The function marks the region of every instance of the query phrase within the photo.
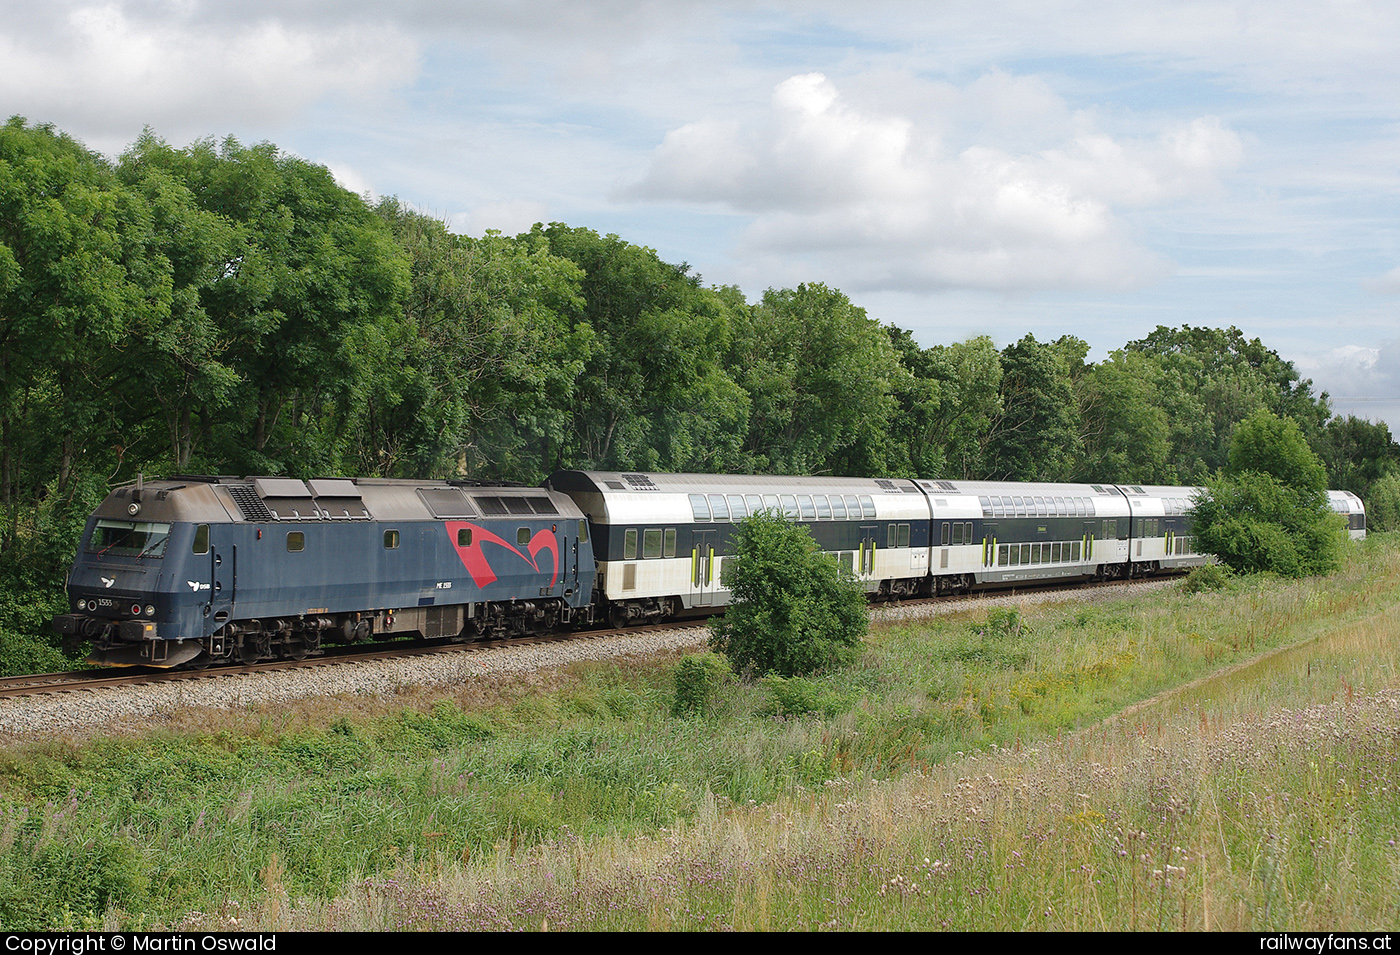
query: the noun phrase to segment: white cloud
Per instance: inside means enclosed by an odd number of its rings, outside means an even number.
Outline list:
[[[454,231],[473,236],[483,236],[488,229],[497,230],[507,235],[512,235],[529,230],[535,223],[548,221],[546,217],[547,208],[543,203],[526,200],[502,200],[483,204],[467,212],[452,216],[450,224]]]
[[[375,97],[410,80],[417,70],[417,46],[400,32],[365,23],[315,29],[272,17],[215,23],[197,18],[194,4],[163,5],[159,19],[134,6],[115,3],[59,3],[42,19],[0,24],[0,89],[7,111],[28,114],[33,120],[80,128],[91,144],[104,148],[121,147],[145,124],[166,135],[202,135],[240,120],[265,127],[286,122],[329,94]]]
[[[1380,342],[1377,346],[1343,345],[1324,352],[1315,357],[1305,357],[1294,362],[1302,374],[1313,379],[1318,390],[1325,390],[1341,404],[1350,405],[1357,401],[1394,402],[1400,399],[1400,338]]]
[[[1218,175],[1241,162],[1240,139],[1215,118],[1205,117],[1163,130],[1153,141],[1115,140],[1072,111],[1042,84],[994,73],[964,88],[894,80],[904,114],[848,102],[823,74],[804,74],[778,83],[766,112],[739,118],[707,118],[673,129],[655,151],[647,175],[623,193],[629,199],[710,204],[755,217],[743,241],[745,255],[812,255],[835,281],[856,288],[1118,288],[1139,285],[1163,275],[1168,265],[1136,244],[1115,211],[1117,207],[1149,206],[1218,190]],[[878,100],[867,88],[863,100]]]

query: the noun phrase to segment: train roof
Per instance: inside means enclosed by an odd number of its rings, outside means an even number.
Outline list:
[[[1115,517],[1128,515],[1129,511],[1127,500],[1113,485],[1059,483],[1047,482],[1008,482],[919,479],[916,483],[929,497],[933,504],[935,519],[941,517],[940,500],[949,500],[949,506],[957,509],[972,508],[977,516],[989,516],[989,510],[982,500],[1002,497],[1060,499],[1074,498],[1089,502],[1082,514],[1089,516]],[[1047,506],[1043,512],[1052,516],[1056,512]]]
[[[1329,505],[1335,512],[1345,514],[1365,514],[1365,509],[1362,500],[1352,492],[1343,490],[1328,490]]]
[[[115,489],[97,510],[98,518],[168,522],[219,523],[252,523],[373,520],[382,521],[476,520],[524,517],[577,519],[583,515],[567,496],[537,487],[459,481],[368,478],[317,478],[308,480],[280,477],[191,476],[141,482]]]
[[[781,495],[851,495],[869,498],[873,502],[877,521],[927,520],[930,514],[927,500],[913,481],[900,479],[815,476],[675,474],[590,471],[561,471],[551,476],[546,485],[573,496],[588,517],[601,523],[660,523],[689,524],[701,522],[690,500],[692,495]]]

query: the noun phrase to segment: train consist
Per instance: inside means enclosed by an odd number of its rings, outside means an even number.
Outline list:
[[[711,612],[729,602],[724,573],[737,524],[750,514],[770,510],[800,524],[877,598],[954,593],[1042,580],[1112,579],[1181,570],[1209,560],[1195,549],[1189,513],[1197,488],[890,479],[691,475],[563,471],[538,488],[453,481],[180,477],[116,488],[88,520],[68,585],[71,612],[54,618],[52,626],[71,645],[88,642],[96,663],[177,667],[307,656],[327,642],[352,642],[401,633],[460,640],[528,634],[605,621],[617,626]],[[1333,492],[1333,507],[1347,515],[1353,537],[1364,536],[1364,507],[1355,496]]]

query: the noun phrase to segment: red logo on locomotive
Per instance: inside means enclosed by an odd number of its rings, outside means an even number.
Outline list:
[[[513,553],[539,574],[538,556],[541,551],[548,550],[553,557],[553,569],[549,587],[554,587],[560,576],[560,563],[557,542],[553,531],[543,529],[535,533],[527,546],[528,556],[507,541],[479,525],[469,522],[444,522],[447,533],[465,568],[477,586],[484,588],[498,579],[483,551],[483,545],[487,543],[498,545]],[[471,529],[471,544],[465,545],[458,544],[458,530]]]

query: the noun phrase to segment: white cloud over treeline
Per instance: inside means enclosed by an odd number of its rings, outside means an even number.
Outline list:
[[[1041,81],[994,73],[964,87],[897,79],[888,99],[911,108],[889,109],[867,88],[863,103],[851,102],[821,73],[792,76],[775,87],[768,111],[753,116],[703,118],[670,131],[655,152],[645,177],[624,192],[633,199],[711,204],[754,217],[743,242],[748,254],[809,254],[850,286],[915,290],[954,286],[1004,289],[1132,287],[1158,277],[1170,266],[1136,242],[1116,211],[1208,195],[1219,188],[1219,176],[1241,163],[1241,138],[1210,115],[1164,128],[1148,140],[1116,138],[1096,129],[1090,116],[1073,111]]]

